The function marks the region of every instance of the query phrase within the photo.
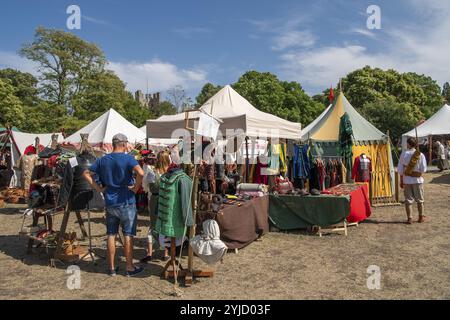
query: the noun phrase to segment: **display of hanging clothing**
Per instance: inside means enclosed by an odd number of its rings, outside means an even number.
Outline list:
[[[188,176],[179,168],[172,168],[165,174],[161,176],[160,185],[158,204],[158,217],[155,230],[161,235],[178,238],[184,236],[185,220],[188,227],[193,225],[194,223],[192,215],[191,198],[191,193],[193,184],[192,179]]]
[[[284,176],[286,175],[287,171],[287,147],[286,143],[281,143],[279,148],[280,154],[279,152],[280,169],[280,173]]]
[[[280,155],[281,151],[280,144],[269,144],[268,149],[268,160],[269,158],[268,170],[267,170],[269,175],[278,175],[280,172]]]
[[[260,184],[268,185],[268,176],[266,173],[268,166],[268,164],[266,163],[262,163],[260,157],[258,157],[255,171],[255,175],[253,181],[253,183]]]
[[[317,158],[310,161],[309,181],[309,185],[310,189],[325,190],[343,183],[343,170],[342,172],[343,163],[341,159],[332,159],[334,158],[326,159]]]
[[[216,181],[216,191],[218,194],[222,193],[222,184],[224,179],[225,171],[225,164],[217,164],[216,162],[215,167],[216,178],[215,176]]]
[[[370,182],[371,178],[372,167],[372,163],[370,158],[364,154],[361,154],[359,157],[355,158],[352,171],[352,179],[356,182]]]
[[[28,193],[30,188],[31,182],[33,178],[34,169],[38,164],[38,155],[34,154],[27,154],[29,155],[25,155],[21,156],[16,167],[21,171],[21,185],[24,190]]]
[[[224,242],[220,240],[220,231],[218,223],[214,220],[207,220],[203,222],[203,233],[194,237],[190,242],[190,244],[194,252],[201,260],[210,265],[212,265],[216,263],[222,259],[228,249]]]
[[[336,186],[342,183],[343,182],[342,175],[342,161],[340,160],[334,160],[332,159],[327,161],[325,166],[326,170],[325,185],[325,189],[328,189]]]
[[[293,169],[293,177],[296,178],[306,179],[309,176],[310,166],[308,155],[308,151],[309,147],[308,145],[303,146],[303,147],[298,145],[294,145]]]
[[[199,166],[198,172],[200,177],[200,187],[201,191],[206,192],[211,192],[215,194],[216,192],[216,182],[215,165],[213,164],[208,164],[204,163]]]

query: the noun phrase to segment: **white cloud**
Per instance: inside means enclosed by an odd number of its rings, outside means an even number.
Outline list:
[[[204,68],[196,67],[188,69],[181,69],[173,64],[155,59],[148,62],[139,63],[135,62],[126,63],[118,62],[109,62],[108,68],[115,72],[127,85],[127,89],[131,91],[142,90],[146,89],[148,79],[149,89],[153,91],[165,91],[177,85],[179,85],[186,89],[197,89],[207,82],[207,66]],[[7,68],[11,68],[31,73],[37,77],[37,64],[12,52],[0,51],[0,69]]]
[[[281,34],[274,38],[274,46],[271,48],[276,51],[279,51],[294,47],[312,47],[315,43],[315,38],[310,31],[303,31],[289,30]]]
[[[110,25],[109,23],[103,20],[89,16],[82,14],[82,19],[87,20],[85,21],[91,22],[96,24],[105,25]]]
[[[380,67],[387,67],[389,64],[389,57],[385,56],[374,56],[367,52],[367,48],[360,46],[353,46],[349,45],[344,47],[325,47],[317,49],[287,53],[281,56],[283,72],[290,79],[294,79],[310,87],[317,87],[323,89],[337,82],[339,78],[356,69],[369,65],[376,65]],[[383,61],[381,66],[379,61]]]
[[[362,35],[371,38],[376,38],[376,34],[374,32],[367,29],[356,28],[350,31],[352,32],[350,33]]]
[[[190,89],[199,87],[207,81],[207,72],[199,68],[194,68],[186,70],[178,68],[177,66],[170,63],[155,59],[148,62],[141,63],[133,62],[128,63],[114,62],[109,62],[109,68],[117,74],[127,85],[128,90],[133,91],[146,89],[148,80],[149,89],[152,91],[165,91],[175,86],[179,85],[186,89]]]
[[[354,41],[340,45],[329,46],[306,49],[291,50],[280,55],[283,76],[300,82],[311,91],[319,91],[337,82],[348,73],[358,68],[368,65],[385,69],[393,68],[402,72],[415,72],[428,75],[442,84],[450,79],[450,38],[448,34],[450,29],[450,21],[447,17],[450,13],[450,1],[433,0],[429,1],[412,1],[413,9],[418,15],[420,11],[426,16],[419,16],[421,20],[413,19],[411,24],[398,26],[397,29],[386,29],[376,37],[372,46],[376,50],[371,50],[365,45],[353,45]]]
[[[15,69],[24,72],[28,72],[34,75],[37,75],[37,68],[38,70],[37,64],[36,64],[30,60],[21,57],[15,53],[13,53],[5,51],[0,51],[0,69],[9,68]]]
[[[300,15],[294,18],[283,20],[278,19],[274,20],[246,20],[249,24],[256,28],[259,32],[264,33],[271,34],[271,40],[272,44],[271,49],[275,51],[281,51],[292,48],[298,48],[311,47],[315,44],[316,40],[315,36],[308,30],[300,27],[308,21],[310,18]],[[255,39],[255,34],[249,35]]]

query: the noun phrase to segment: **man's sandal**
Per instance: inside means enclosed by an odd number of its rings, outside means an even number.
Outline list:
[[[426,217],[424,216],[420,216],[418,220],[418,223],[422,223],[426,222]]]
[[[406,224],[411,225],[412,223],[412,218],[408,218],[406,222]]]

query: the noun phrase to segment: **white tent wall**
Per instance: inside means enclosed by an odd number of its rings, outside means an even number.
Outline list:
[[[12,131],[10,137],[10,142],[12,151],[11,154],[11,161],[13,166],[17,164],[21,156],[23,155],[26,148],[31,145],[34,145],[36,137],[38,137],[42,146],[46,147],[50,147],[52,140],[52,133],[46,134],[39,134],[27,133]],[[20,185],[21,172],[14,169],[14,174],[11,180],[10,187],[19,187]],[[56,133],[58,136],[58,142],[62,143],[64,139],[62,133]]]
[[[417,128],[417,137],[423,139],[427,139],[432,136],[450,135],[450,105],[444,105],[441,109],[430,118],[419,126]],[[402,149],[405,150],[406,148],[406,140],[410,137],[416,138],[416,130],[412,128],[412,130],[402,135]]]
[[[268,137],[272,134],[276,135],[280,138],[299,140],[301,135],[301,124],[288,121],[268,113],[263,112],[257,109],[235,91],[231,86],[227,85],[205,103],[200,109],[205,112],[210,113],[215,117],[223,121],[219,129],[224,136],[227,129],[242,129],[248,137]],[[185,128],[185,112],[180,114],[169,116],[163,116],[155,120],[147,120],[147,137],[152,138],[174,138],[172,133],[176,130]],[[195,119],[198,119],[200,110],[189,113],[189,126],[193,128]]]
[[[112,139],[115,134],[122,133],[126,135],[131,144],[145,142],[146,137],[145,133],[131,123],[113,109],[111,109],[78,131],[67,138],[64,142],[76,145],[81,143],[81,134],[89,134],[88,141],[92,146],[102,148],[107,145],[106,151],[110,151],[111,147]]]

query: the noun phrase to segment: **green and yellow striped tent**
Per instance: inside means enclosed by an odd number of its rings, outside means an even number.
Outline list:
[[[315,120],[309,125],[302,130],[302,140],[311,142],[314,146],[314,153],[318,156],[333,156],[338,155],[339,127],[341,119],[345,113],[348,115],[353,129],[353,160],[357,157],[364,153],[372,159],[372,166],[373,172],[371,189],[373,198],[381,198],[392,197],[395,191],[394,183],[395,179],[395,173],[391,153],[389,137],[379,130],[355,110],[342,92],[329,107]]]

